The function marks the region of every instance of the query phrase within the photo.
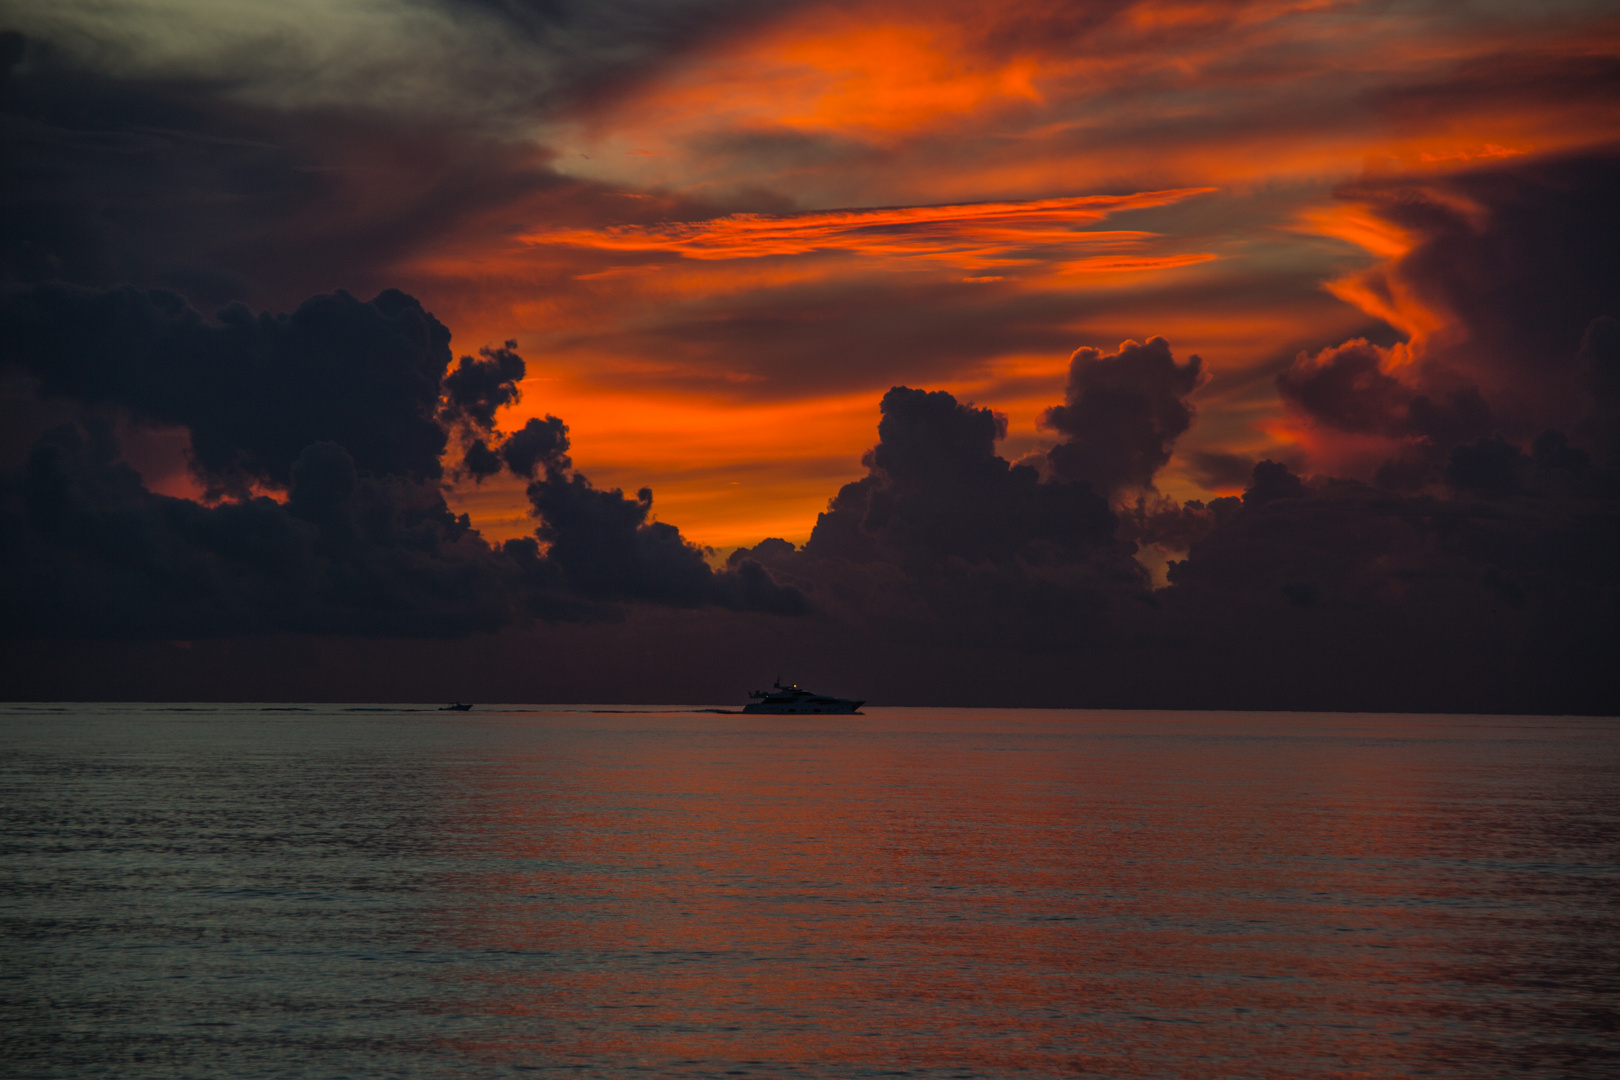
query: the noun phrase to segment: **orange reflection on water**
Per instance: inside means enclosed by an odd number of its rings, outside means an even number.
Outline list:
[[[456,883],[435,944],[493,958],[475,974],[494,1010],[525,1018],[496,1040],[468,1038],[456,1050],[482,1060],[587,1067],[640,1062],[669,1074],[734,1068],[844,1075],[859,1069],[1099,1071],[1116,1075],[1405,1076],[1445,1048],[1459,1023],[1481,1023],[1491,1010],[1435,974],[1469,947],[1510,948],[1517,921],[1493,922],[1511,886],[1489,868],[1521,825],[1499,802],[1520,777],[1467,765],[1495,753],[1419,719],[1196,717],[1154,714],[1058,721],[999,711],[993,724],[968,713],[870,709],[872,716],[828,721],[680,715],[542,720],[500,759],[459,774],[478,807],[476,878]]]

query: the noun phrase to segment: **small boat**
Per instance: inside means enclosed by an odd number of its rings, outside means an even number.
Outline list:
[[[743,713],[754,714],[853,714],[863,705],[865,701],[836,698],[816,694],[792,684],[784,687],[778,680],[771,691],[755,691],[750,694],[751,701],[742,708]]]
[[[473,706],[471,704],[467,704],[457,701],[440,708],[438,711],[449,711],[466,712],[471,710]]]

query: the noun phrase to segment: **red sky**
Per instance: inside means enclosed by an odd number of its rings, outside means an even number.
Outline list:
[[[169,2],[121,12],[72,3],[19,17],[22,29],[119,78],[208,80],[219,100],[287,120],[277,137],[309,149],[302,170],[337,193],[236,243],[262,264],[291,236],[339,236],[347,266],[300,251],[280,293],[259,283],[262,302],[293,304],[315,288],[400,286],[452,328],[458,353],[515,337],[530,367],[522,401],[500,417],[504,432],[549,412],[570,424],[575,464],[599,486],[655,489],[655,513],[697,542],[724,549],[772,535],[802,542],[837,486],[862,474],[882,394],[897,383],[948,391],[1008,417],[1004,456],[1015,459],[1057,441],[1036,422],[1062,395],[1070,354],[1163,335],[1179,358],[1201,354],[1207,379],[1193,397],[1198,416],[1156,482],[1163,493],[1191,499],[1238,490],[1208,454],[1354,476],[1389,453],[1318,433],[1283,407],[1273,380],[1295,357],[1368,336],[1392,370],[1469,331],[1398,275],[1381,275],[1416,239],[1357,191],[1413,183],[1440,199],[1449,173],[1613,143],[1620,133],[1613,67],[1620,22],[1605,5],[1282,0],[953,3],[882,0],[654,9],[626,0],[547,22],[524,7],[449,0],[423,6]],[[532,529],[520,485],[509,477],[457,489],[450,500],[493,539]],[[356,137],[356,116],[383,133]]]
[[[600,486],[654,487],[657,516],[719,550],[772,535],[803,542],[832,491],[861,474],[882,393],[897,383],[946,390],[1008,417],[1007,458],[1055,443],[1036,418],[1061,399],[1071,351],[1164,336],[1177,355],[1205,358],[1195,422],[1158,478],[1160,491],[1186,499],[1239,489],[1206,462],[1274,457],[1307,471],[1364,472],[1391,449],[1316,433],[1280,403],[1274,377],[1297,357],[1367,336],[1393,370],[1470,331],[1400,274],[1381,274],[1420,239],[1366,192],[1403,185],[1485,220],[1439,181],[1477,167],[1607,146],[1620,136],[1620,97],[1614,92],[1620,21],[1604,4],[1299,0],[954,3],[878,0],[653,6],[629,0],[562,9],[451,0],[406,6],[168,2],[136,9],[68,3],[19,14],[15,24],[72,64],[145,87],[186,87],[188,113],[122,119],[172,142],[182,170],[140,196],[151,245],[185,243],[177,261],[220,266],[251,304],[289,309],[315,290],[405,287],[453,330],[458,354],[515,337],[531,372],[501,431],[548,412],[569,422],[576,465]],[[491,539],[528,532],[527,501],[510,477],[451,492]],[[225,144],[172,133],[198,120],[200,107],[241,130],[229,141],[249,162],[214,174],[184,163]],[[215,239],[206,218],[252,202],[255,139],[275,142],[291,171],[265,183],[264,218],[242,208]],[[110,270],[107,281],[163,275],[159,265]]]
[[[1366,178],[1429,178],[1489,161],[1610,142],[1620,129],[1612,96],[1579,73],[1615,51],[1620,22],[1574,4],[1527,16],[1511,6],[1317,2],[1046,4],[841,3],[793,7],[712,37],[606,92],[532,119],[524,135],[538,161],[583,184],[485,209],[391,267],[455,332],[460,350],[515,336],[531,367],[523,401],[501,418],[504,430],[548,412],[570,423],[576,463],[600,485],[655,488],[657,513],[699,542],[723,548],[774,535],[802,542],[831,491],[861,474],[860,455],[874,440],[877,397],[897,382],[947,390],[1007,415],[1009,458],[1054,442],[1035,422],[1061,395],[1071,351],[1164,335],[1178,356],[1200,353],[1212,375],[1194,398],[1199,416],[1158,485],[1181,498],[1233,491],[1190,467],[1195,452],[1278,457],[1317,467],[1309,435],[1285,414],[1271,380],[1295,356],[1365,334],[1418,351],[1448,320],[1412,297],[1374,297],[1355,276],[1406,252],[1411,238],[1341,192]],[[526,506],[515,482],[494,482],[455,497],[490,536],[527,532]]]
[[[509,700],[721,700],[799,655],[797,679],[875,701],[1611,711],[1620,418],[1616,179],[1620,174],[1620,17],[1609,0],[1066,0],[279,0],[64,0],[12,8],[1,30],[0,498],[12,634],[42,642],[8,669],[29,695],[79,695],[84,670],[111,671],[105,693],[189,696],[221,664],[223,695],[256,693],[257,647],[226,655],[234,634],[338,635],[330,695],[460,695],[458,669]],[[375,657],[413,636],[463,642],[438,681],[405,685]],[[121,642],[96,661],[52,639]],[[197,643],[149,655],[140,640]]]

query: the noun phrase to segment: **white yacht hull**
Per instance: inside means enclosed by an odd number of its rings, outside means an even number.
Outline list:
[[[822,702],[804,702],[788,704],[779,704],[751,703],[744,706],[741,712],[749,714],[793,715],[800,714],[854,714],[865,702],[836,699]]]

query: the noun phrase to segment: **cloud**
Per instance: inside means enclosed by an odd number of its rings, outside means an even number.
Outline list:
[[[544,147],[476,124],[353,103],[308,107],[239,95],[235,79],[111,64],[108,57],[75,57],[51,40],[30,36],[0,95],[8,148],[0,163],[6,194],[0,206],[0,270],[7,280],[170,288],[211,309],[236,299],[288,309],[316,291],[377,292],[402,280],[394,267],[413,256],[487,229],[495,235],[538,205],[563,218],[600,195],[598,187],[558,176]]]
[[[1124,489],[1150,489],[1155,474],[1168,462],[1174,441],[1191,426],[1194,411],[1186,399],[1201,382],[1202,360],[1197,354],[1177,365],[1164,338],[1154,337],[1142,344],[1126,340],[1116,353],[1106,354],[1095,348],[1077,349],[1071,360],[1065,404],[1048,409],[1042,416],[1041,425],[1069,437],[1048,451],[1047,461],[1054,474],[1068,480],[1084,481],[1107,496]]]
[[[566,425],[558,418],[548,415],[543,420],[531,419],[519,430],[507,438],[500,448],[500,457],[515,475],[532,478],[538,470],[553,473],[569,469],[572,463],[566,454],[569,444]]]
[[[4,299],[6,440],[0,523],[7,632],[65,635],[474,634],[461,657],[507,650],[475,632],[541,620],[625,620],[622,637],[583,622],[533,655],[685,657],[696,667],[722,638],[757,660],[778,611],[819,647],[892,689],[1064,704],[1617,709],[1612,677],[1617,432],[1613,26],[1574,3],[1529,15],[1261,4],[980,5],[446,2],[422,4],[134,7],[36,5],[15,11],[28,40],[6,37],[0,254]],[[700,521],[660,522],[641,470],[660,469],[658,509],[670,516],[672,476],[710,521],[783,488],[782,446],[808,447],[829,504],[806,545],[762,541],[714,571]],[[1062,358],[1077,344],[1138,336],[1144,326],[1209,361],[1091,356],[1058,402]],[[447,509],[445,483],[465,480],[509,518],[527,511],[529,535],[496,545]],[[170,497],[143,461],[184,445],[220,500]],[[1363,242],[1373,258],[1283,229],[1336,185],[1342,198],[1322,231]],[[1038,446],[1032,419],[1049,404],[1062,442],[1043,475],[1008,461]],[[861,468],[850,416],[884,396],[879,440]],[[1245,495],[1202,503],[1159,495],[1188,476]],[[801,540],[810,521],[782,511],[769,530]],[[446,324],[472,342],[452,354]]]
[[[450,332],[410,296],[390,290],[365,303],[344,292],[309,299],[290,315],[255,315],[240,304],[229,305],[210,324],[176,294],[125,287],[103,291],[56,285],[42,285],[4,297],[0,328],[8,357],[38,379],[44,394],[125,407],[138,422],[188,428],[194,468],[209,484],[242,491],[256,481],[287,486],[292,465],[306,447],[323,440],[342,445],[363,471],[418,480],[438,479],[447,435],[435,417],[450,356]]]
[[[496,411],[515,403],[521,396],[518,386],[526,372],[526,365],[517,352],[517,341],[508,339],[501,348],[483,347],[478,358],[463,356],[455,369],[443,377],[442,384],[445,400],[444,417],[452,423],[460,421],[486,433],[494,428]]]
[[[1620,466],[1620,319],[1604,315],[1589,324],[1578,353],[1579,381],[1591,396],[1590,410],[1580,420],[1580,430],[1602,461],[1609,466]]]
[[[950,394],[895,387],[883,397],[878,443],[868,455],[868,477],[844,487],[820,517],[804,550],[813,557],[837,557],[855,562],[879,560],[905,566],[946,559],[1005,564],[1019,557],[1041,559],[1048,549],[1078,551],[1110,544],[1114,524],[1105,504],[1083,484],[1040,484],[1035,469],[1012,465],[995,453],[994,445],[1005,433],[1005,422],[990,411],[960,404]]]
[[[254,314],[233,304],[211,323],[170,292],[43,285],[9,295],[0,315],[6,357],[33,377],[37,390],[78,416],[40,435],[19,467],[0,476],[0,549],[8,636],[197,636],[277,632],[448,637],[533,619],[583,620],[621,617],[623,602],[722,606],[794,615],[809,611],[802,593],[776,584],[757,563],[717,574],[674,526],[650,520],[651,490],[629,501],[617,490],[601,491],[570,467],[566,426],[555,417],[530,421],[493,451],[481,436],[467,450],[470,471],[542,473],[529,488],[539,523],[534,537],[493,547],[445,505],[440,462],[451,423],[492,435],[496,410],[511,403],[525,364],[509,344],[450,369],[449,332],[413,298],[393,290],[365,303],[343,293],[309,299],[290,315]],[[126,461],[115,429],[118,424],[177,426],[189,430],[192,466],[211,486],[236,497],[213,505],[153,493]],[[259,487],[285,492],[283,502],[249,492]]]
[[[1033,467],[1011,464],[994,452],[1006,426],[991,410],[961,404],[950,393],[895,387],[880,402],[879,443],[866,455],[867,477],[844,486],[829,503],[802,550],[776,538],[732,553],[733,565],[757,561],[782,580],[808,589],[825,616],[850,628],[880,628],[907,642],[1009,645],[1041,651],[1061,650],[1098,637],[1112,596],[1141,592],[1146,579],[1115,534],[1116,522],[1105,501],[1084,484],[1042,481]]]
[[[873,635],[894,647],[989,650],[975,662],[1018,670],[1031,685],[1051,686],[1058,670],[1088,672],[1087,700],[1265,708],[1457,708],[1607,712],[1618,705],[1606,657],[1620,637],[1620,573],[1611,554],[1620,540],[1620,472],[1600,467],[1561,431],[1544,431],[1529,450],[1496,435],[1456,445],[1439,464],[1446,483],[1404,493],[1332,476],[1302,477],[1284,462],[1253,462],[1243,496],[1205,503],[1145,494],[1111,511],[1090,486],[1008,463],[994,452],[1005,426],[992,411],[961,404],[950,394],[898,387],[884,396],[878,443],[866,457],[868,474],[837,492],[804,548],[776,539],[734,553],[817,596],[826,634]],[[1155,551],[1186,554],[1168,563],[1166,585],[1155,590],[1132,558]],[[1178,369],[1161,341],[1155,371]],[[1065,657],[1028,668],[1016,657]],[[986,674],[1005,696],[1023,692]]]
[[[1620,235],[1620,224],[1607,193],[1620,178],[1620,157],[1608,150],[1541,159],[1515,160],[1428,179],[1366,180],[1341,192],[1381,229],[1391,257],[1371,270],[1333,284],[1335,291],[1407,332],[1408,340],[1386,348],[1357,339],[1298,358],[1276,378],[1279,395],[1307,424],[1304,442],[1324,467],[1345,467],[1335,448],[1358,439],[1382,452],[1366,453],[1388,483],[1409,488],[1437,480],[1452,448],[1496,435],[1521,442],[1548,428],[1565,426],[1593,408],[1581,344],[1589,327],[1619,311],[1620,273],[1608,252]],[[1597,438],[1575,423],[1577,438]]]
[[[613,226],[593,230],[557,229],[525,236],[527,243],[561,245],[623,253],[669,253],[692,259],[715,260],[844,252],[891,259],[941,261],[964,269],[977,270],[1050,258],[1051,249],[1070,251],[1079,246],[1129,252],[1154,236],[1140,231],[1086,231],[1081,227],[1094,224],[1117,212],[1169,205],[1215,189],[1190,188],[1119,196],[1087,196],[979,204],[843,210],[782,215],[738,214],[708,220]],[[1133,268],[1136,262],[1117,256],[1099,256],[1111,269]],[[1201,254],[1176,257],[1175,266],[1215,256]],[[1142,269],[1160,268],[1162,260],[1140,259]],[[1078,260],[1069,265],[1084,269],[1088,261]]]
[[[93,424],[54,429],[39,440],[23,469],[0,480],[0,512],[5,519],[3,593],[8,614],[2,631],[9,637],[189,638],[273,632],[444,637],[499,628],[513,621],[512,596],[521,586],[513,566],[446,510],[435,489],[397,477],[361,476],[348,452],[332,442],[307,446],[290,467],[291,488],[285,505],[262,497],[209,506],[151,493],[118,457],[119,446],[108,428]],[[578,605],[532,590],[538,611],[558,617],[579,617]]]

